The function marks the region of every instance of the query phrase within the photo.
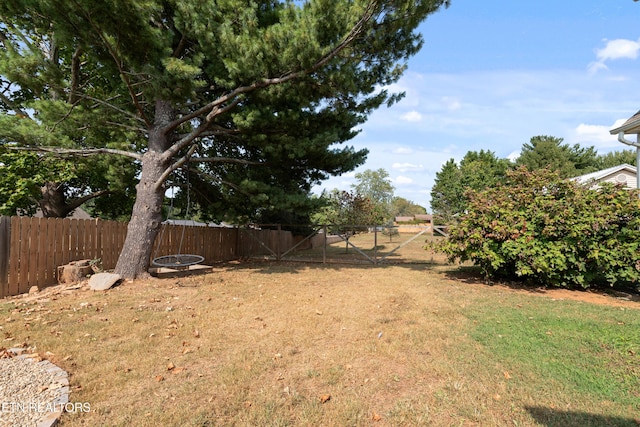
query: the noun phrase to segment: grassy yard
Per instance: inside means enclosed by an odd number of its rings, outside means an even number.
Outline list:
[[[595,426],[637,426],[640,422],[640,303],[588,294],[590,302],[571,292],[531,292],[499,286],[486,286],[460,270],[429,264],[379,266],[253,263],[220,265],[210,274],[177,278],[139,280],[102,293],[81,289],[40,297],[16,298],[0,302],[2,347],[11,347],[25,342],[69,372],[72,392],[70,402],[90,402],[91,412],[62,415],[61,426]]]

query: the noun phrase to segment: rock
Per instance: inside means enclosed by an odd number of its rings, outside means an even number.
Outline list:
[[[28,293],[30,295],[32,295],[39,292],[39,290],[38,286],[34,286],[36,285],[32,286],[31,286]]]
[[[112,273],[97,273],[92,276],[89,280],[89,286],[91,290],[105,290],[109,289],[119,281],[123,278],[120,275]]]

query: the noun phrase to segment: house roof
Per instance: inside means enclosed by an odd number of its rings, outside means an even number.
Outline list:
[[[416,214],[414,216],[416,220],[425,220],[429,221],[432,220],[432,215],[430,214]]]
[[[623,132],[626,134],[640,134],[640,111],[639,111],[620,126],[620,127],[610,130],[610,134],[615,135],[620,134],[618,133]]]
[[[628,164],[622,164],[617,166],[572,178],[571,179],[580,183],[585,183],[593,180],[597,181],[625,170],[634,174],[638,173],[637,172],[636,167]]]

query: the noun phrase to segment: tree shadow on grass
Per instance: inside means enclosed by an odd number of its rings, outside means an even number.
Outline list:
[[[525,407],[529,413],[539,424],[549,427],[602,427],[606,426],[615,427],[637,427],[640,423],[640,418],[636,419],[585,413],[586,412],[565,411],[543,407]]]
[[[251,258],[234,261],[220,263],[216,263],[212,268],[231,268],[235,270],[251,270],[258,271],[262,273],[277,273],[283,270],[292,273],[301,273],[309,269],[318,269],[343,270],[347,272],[354,269],[369,269],[382,270],[393,267],[400,267],[412,270],[421,271],[441,270],[442,265],[437,263],[421,262],[394,262],[392,261],[380,263],[376,265],[364,259],[360,260],[347,260],[333,259],[329,260],[325,263],[315,260],[284,260],[278,261],[270,259]]]
[[[513,289],[520,290],[524,290],[535,293],[544,293],[548,289],[545,287],[535,286],[524,282],[495,279],[487,279],[482,273],[480,267],[472,265],[465,266],[460,266],[444,271],[444,274],[446,278],[472,285],[487,285],[491,286],[496,285],[504,286]]]
[[[560,290],[565,289],[580,294],[585,294],[592,293],[633,302],[640,302],[640,293],[633,288],[628,286],[619,286],[614,287],[600,286],[593,286],[587,289],[573,289],[558,287],[536,285],[535,283],[516,280],[496,279],[488,279],[483,276],[479,267],[471,265],[454,267],[446,270],[442,270],[446,278],[472,285],[498,285],[517,290],[522,290],[533,293],[544,294],[554,290]]]

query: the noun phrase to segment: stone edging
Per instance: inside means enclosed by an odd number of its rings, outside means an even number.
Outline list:
[[[4,353],[19,359],[24,360],[34,364],[33,369],[45,372],[50,375],[51,383],[61,385],[55,390],[55,394],[53,398],[49,398],[46,402],[37,402],[42,405],[49,405],[55,410],[47,413],[39,419],[35,425],[37,427],[51,427],[56,425],[63,411],[65,406],[69,401],[69,396],[70,390],[68,376],[67,372],[46,359],[37,361],[35,359],[36,355],[24,354],[28,349],[20,348],[10,348]]]

